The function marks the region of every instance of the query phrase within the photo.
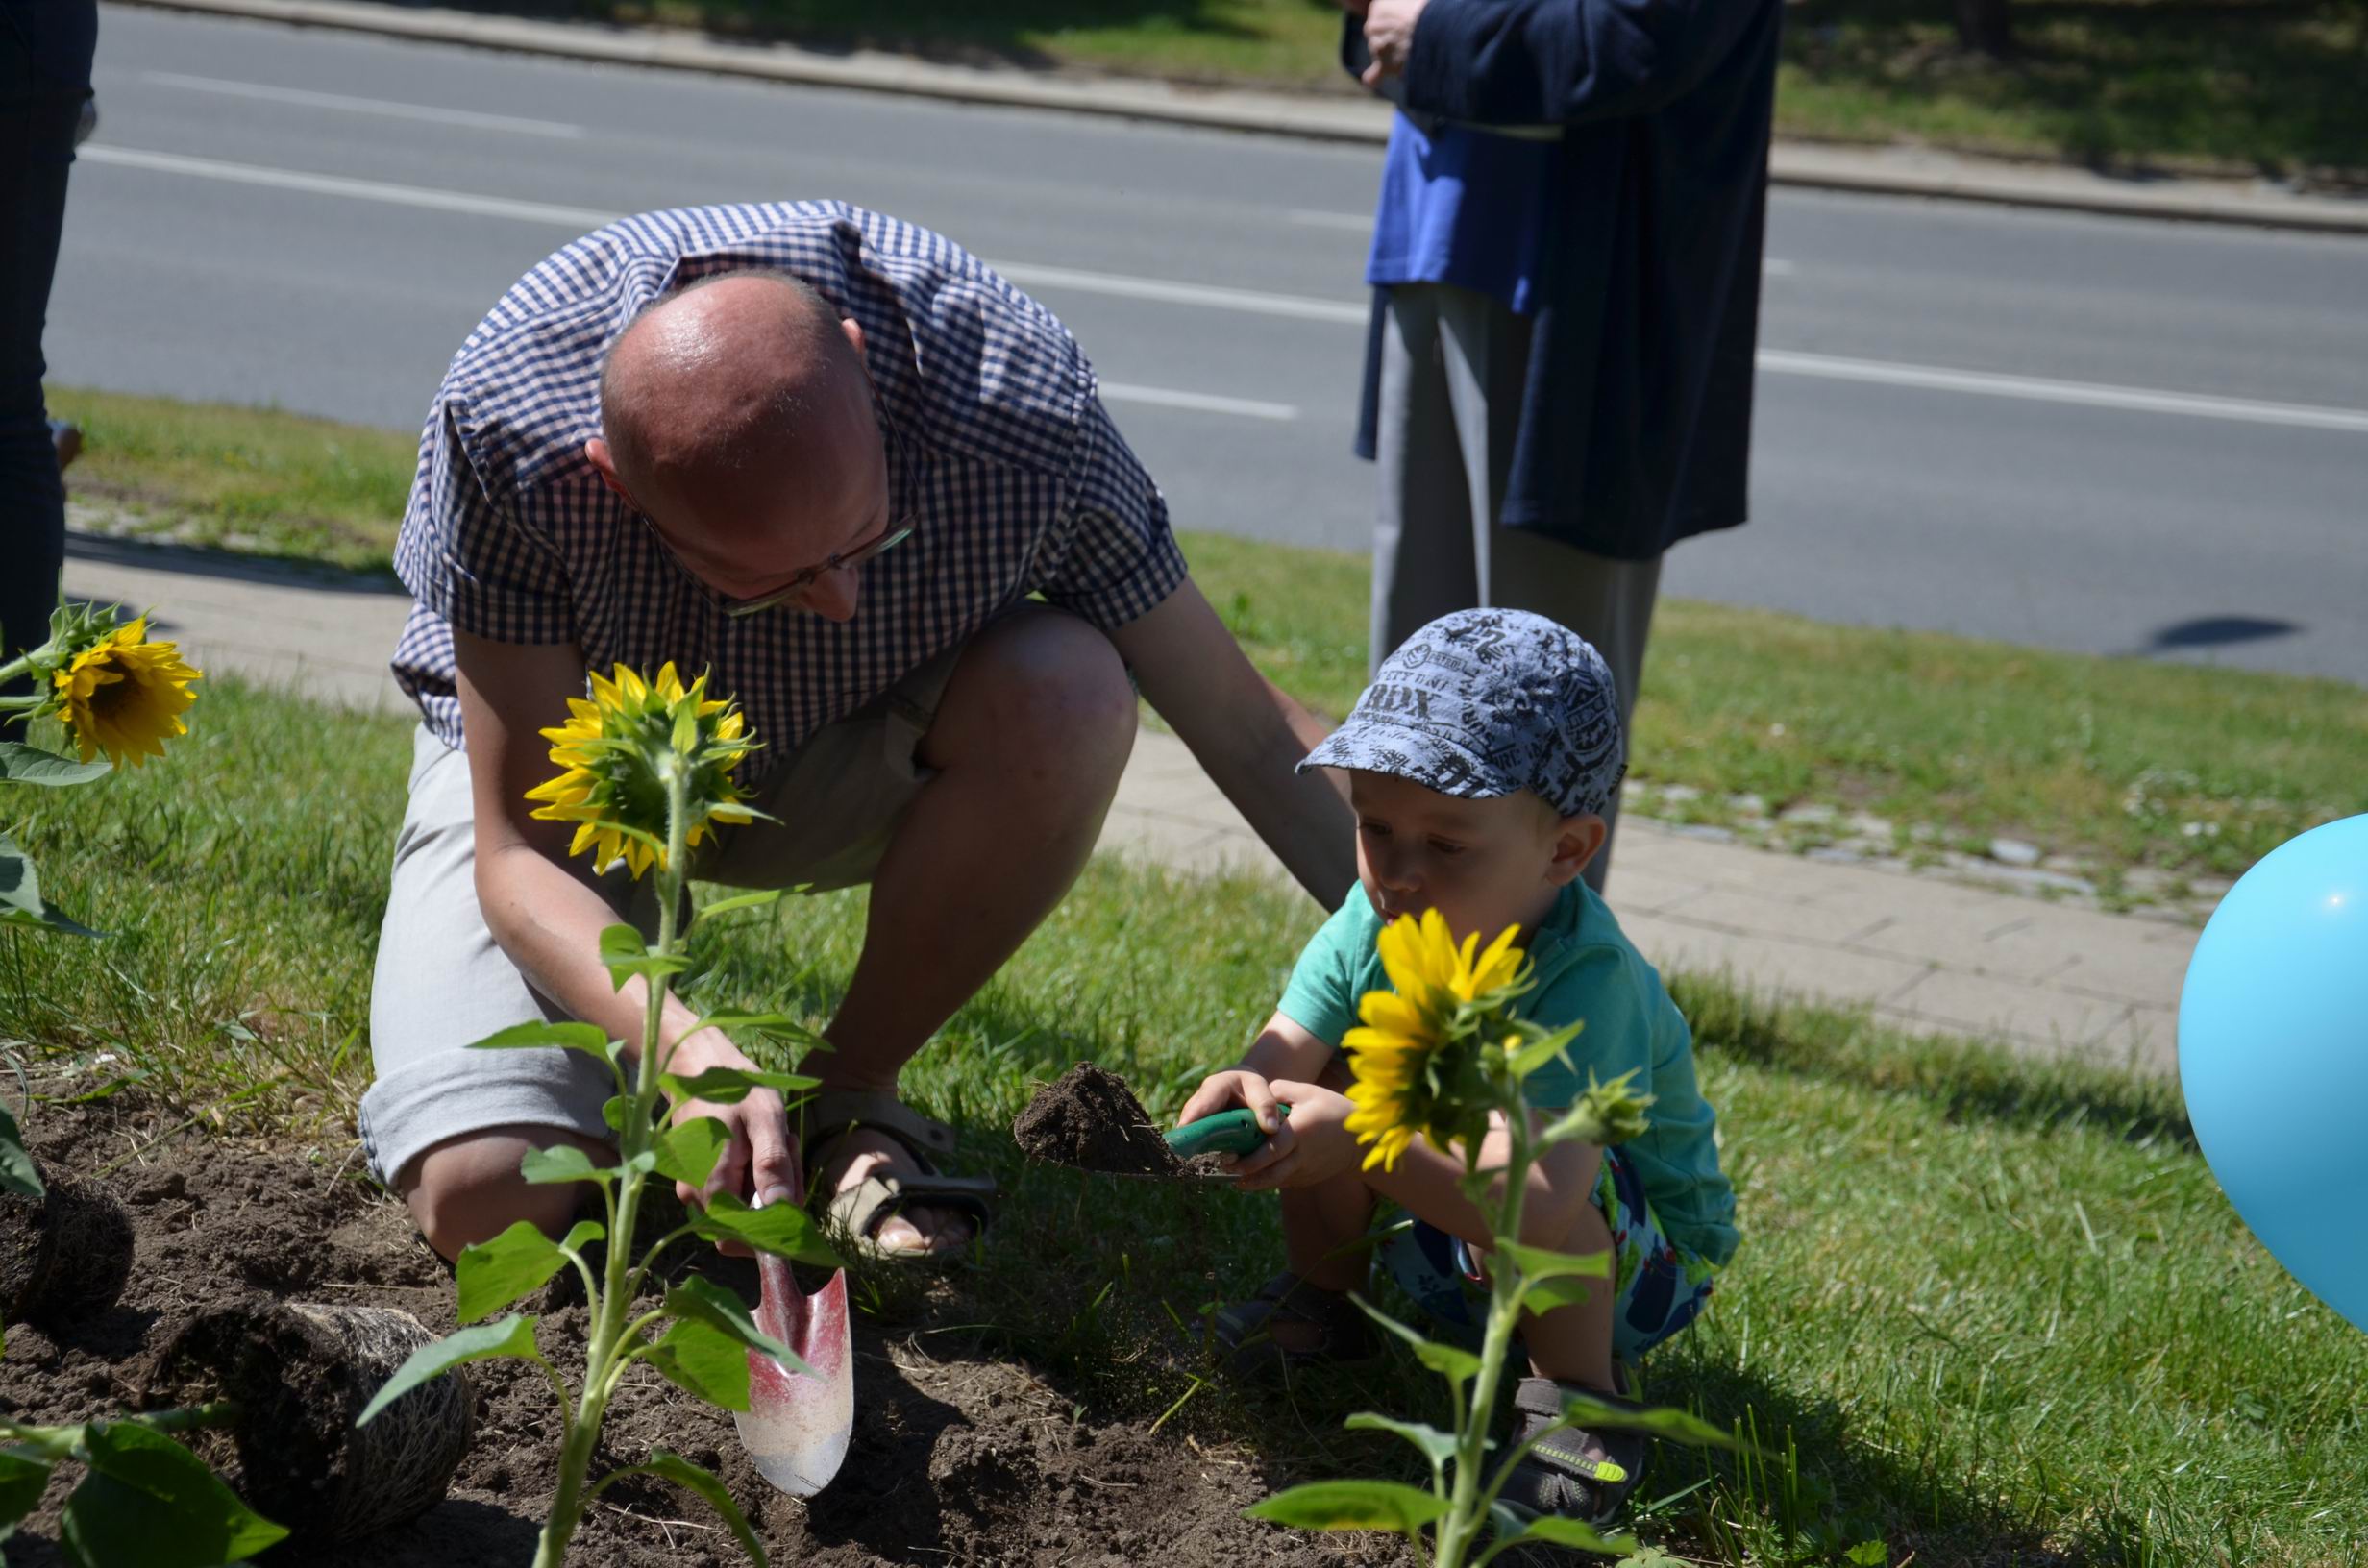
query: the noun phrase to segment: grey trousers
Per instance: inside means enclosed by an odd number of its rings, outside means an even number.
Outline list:
[[[1380,380],[1376,458],[1381,482],[1373,564],[1370,648],[1374,666],[1422,625],[1460,608],[1509,606],[1543,615],[1580,634],[1603,655],[1616,682],[1623,730],[1627,732],[1640,680],[1662,560],[1617,561],[1498,525],[1521,410],[1529,355],[1530,321],[1489,296],[1451,285],[1417,284],[1390,288]],[[1585,877],[1600,894],[1608,874],[1612,845],[1609,838]],[[1604,816],[1616,829],[1617,800]]]

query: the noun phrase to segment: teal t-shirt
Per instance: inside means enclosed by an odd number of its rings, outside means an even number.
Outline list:
[[[1572,1066],[1551,1062],[1526,1081],[1532,1104],[1543,1110],[1568,1106],[1584,1088],[1589,1073],[1605,1082],[1634,1070],[1633,1088],[1654,1096],[1647,1132],[1621,1147],[1644,1184],[1647,1197],[1669,1237],[1714,1264],[1724,1265],[1738,1246],[1733,1188],[1719,1169],[1714,1115],[1698,1088],[1689,1027],[1651,966],[1622,933],[1605,902],[1582,883],[1573,881],[1565,891],[1527,946],[1537,984],[1516,1006],[1519,1015],[1553,1029],[1584,1019],[1585,1027],[1566,1051]],[[1358,1006],[1367,992],[1392,989],[1375,945],[1382,924],[1360,885],[1304,948],[1279,1004],[1279,1012],[1336,1049],[1358,1020]]]

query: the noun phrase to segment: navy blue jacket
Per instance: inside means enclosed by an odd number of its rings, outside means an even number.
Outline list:
[[[1527,384],[1502,521],[1612,558],[1648,560],[1684,537],[1743,523],[1769,144],[1781,0],[1431,0],[1419,16],[1404,79],[1392,95],[1412,111],[1480,124],[1563,124],[1556,212],[1548,230]],[[1372,457],[1384,300],[1376,293],[1357,452]]]

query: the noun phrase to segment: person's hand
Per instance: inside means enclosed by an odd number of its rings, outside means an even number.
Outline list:
[[[1344,1094],[1316,1085],[1277,1079],[1263,1085],[1272,1097],[1290,1107],[1289,1117],[1269,1133],[1268,1140],[1260,1149],[1235,1159],[1228,1167],[1239,1177],[1242,1190],[1253,1191],[1316,1186],[1355,1168],[1360,1156],[1358,1141],[1344,1124],[1355,1107]]]
[[[1429,0],[1373,0],[1360,8],[1365,17],[1364,35],[1371,61],[1361,80],[1369,88],[1377,86],[1383,80],[1403,74],[1411,55],[1418,20]]]
[[[677,1183],[678,1196],[687,1205],[703,1207],[716,1192],[728,1191],[760,1209],[775,1202],[802,1200],[798,1143],[791,1134],[780,1094],[769,1089],[755,1089],[736,1104],[723,1105],[690,1098],[673,1106],[669,1121],[676,1124],[708,1115],[724,1123],[729,1139],[703,1188]],[[681,1041],[666,1063],[668,1072],[686,1080],[712,1066],[756,1071],[756,1066],[717,1030],[703,1030]],[[718,1249],[730,1256],[750,1256],[751,1249],[738,1241],[722,1241]]]
[[[1284,1121],[1276,1097],[1265,1077],[1254,1071],[1238,1067],[1212,1074],[1191,1094],[1177,1116],[1179,1126],[1214,1115],[1238,1106],[1251,1110],[1262,1131],[1271,1137]]]

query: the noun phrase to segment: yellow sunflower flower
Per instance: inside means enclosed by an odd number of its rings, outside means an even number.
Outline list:
[[[730,773],[755,743],[745,736],[745,718],[729,701],[706,697],[704,674],[686,688],[670,661],[651,679],[619,663],[611,676],[589,675],[590,698],[570,698],[570,722],[539,732],[554,743],[549,755],[563,772],[528,792],[527,798],[542,802],[531,817],[578,824],[567,853],[590,852],[604,865],[622,858],[636,880],[654,864],[664,869],[668,837],[668,775],[678,769],[686,781],[685,847],[698,847],[716,823],[743,823],[752,819]]]
[[[188,688],[203,674],[183,661],[173,642],[148,641],[145,617],[104,633],[51,673],[52,694],[44,711],[56,713],[70,728],[84,763],[102,751],[114,766],[141,767],[148,756],[163,756],[162,741],[188,733],[181,716],[196,699]]]
[[[1443,1148],[1484,1122],[1488,1105],[1475,1075],[1481,1070],[1469,1048],[1475,1030],[1458,1017],[1464,1008],[1519,982],[1524,952],[1514,944],[1519,928],[1509,927],[1483,952],[1476,933],[1458,944],[1444,919],[1434,909],[1419,919],[1405,916],[1380,932],[1376,948],[1394,989],[1366,992],[1360,1003],[1361,1025],[1344,1036],[1353,1082],[1346,1095],[1356,1108],[1344,1126],[1371,1148],[1361,1167],[1392,1169],[1418,1132]]]

